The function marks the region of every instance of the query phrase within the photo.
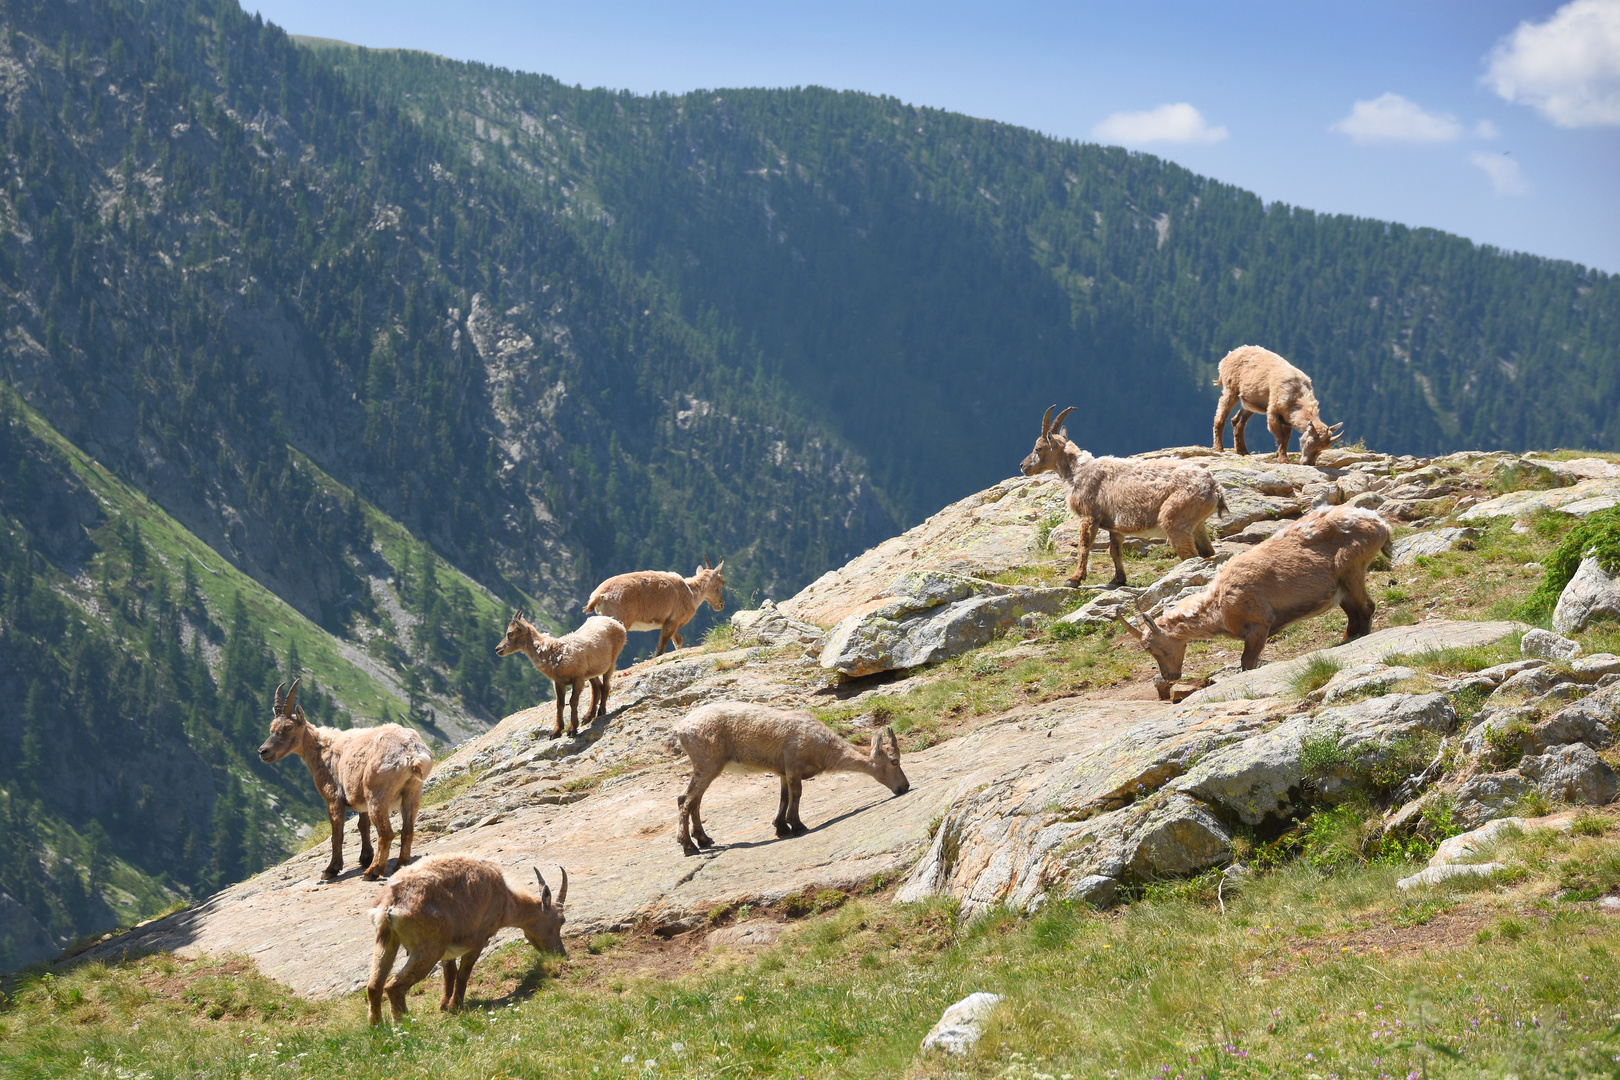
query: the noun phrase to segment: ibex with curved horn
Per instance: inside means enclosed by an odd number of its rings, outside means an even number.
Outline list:
[[[446,1011],[461,1007],[472,968],[492,937],[503,927],[518,927],[532,946],[541,952],[564,953],[561,937],[568,884],[567,871],[560,867],[561,882],[555,901],[538,867],[534,870],[540,890],[538,895],[508,883],[498,863],[461,854],[433,855],[396,874],[384,888],[369,915],[377,931],[368,986],[370,1024],[380,1023],[382,998],[386,992],[395,1021],[406,1015],[406,994],[443,959],[443,990],[439,1008]],[[405,968],[388,978],[401,946],[409,953]]]
[[[1161,536],[1168,539],[1181,559],[1215,554],[1205,523],[1209,515],[1227,510],[1215,476],[1202,466],[1174,460],[1136,460],[1107,457],[1096,458],[1072,444],[1060,424],[1075,407],[1066,408],[1053,420],[1055,405],[1046,410],[1040,437],[1020,467],[1026,477],[1055,470],[1067,489],[1067,505],[1080,519],[1078,565],[1068,584],[1077,585],[1087,577],[1089,551],[1097,528],[1109,530],[1109,548],[1115,570],[1112,586],[1125,585],[1127,578],[1123,563],[1121,539],[1125,535]]]
[[[1363,508],[1336,506],[1318,509],[1287,525],[1258,545],[1227,562],[1203,591],[1174,605],[1155,620],[1143,612],[1141,631],[1121,617],[1120,623],[1155,659],[1161,672],[1154,680],[1161,700],[1171,700],[1173,684],[1181,678],[1186,649],[1190,641],[1226,636],[1243,640],[1242,670],[1255,669],[1268,637],[1293,622],[1319,614],[1338,604],[1347,615],[1346,642],[1370,633],[1375,606],[1364,585],[1368,567],[1380,553],[1390,553],[1391,528],[1375,512]]]
[[[1246,455],[1245,426],[1255,413],[1265,414],[1268,428],[1278,442],[1276,461],[1288,462],[1287,446],[1292,430],[1300,433],[1300,463],[1313,466],[1320,453],[1342,437],[1343,422],[1329,427],[1322,421],[1310,377],[1277,354],[1260,347],[1245,345],[1231,351],[1220,361],[1216,385],[1223,389],[1214,420],[1214,450],[1224,450],[1224,424],[1235,405],[1238,411],[1233,419],[1234,446],[1238,454]]]
[[[321,876],[330,880],[342,871],[343,828],[347,810],[356,809],[362,846],[360,858],[366,880],[375,880],[385,872],[393,836],[389,814],[396,809],[401,813],[399,868],[409,863],[415,820],[423,785],[432,770],[432,753],[418,732],[392,723],[367,728],[341,729],[309,725],[302,709],[294,704],[300,681],[295,679],[289,692],[284,682],[277,689],[269,736],[259,749],[259,757],[268,764],[295,752],[301,757],[326,805],[331,829],[332,856]],[[374,853],[370,831],[372,824],[377,828],[378,845]]]
[[[723,610],[724,560],[712,567],[706,557],[703,566],[696,568],[694,576],[685,578],[673,572],[641,571],[614,576],[601,583],[593,592],[583,610],[616,619],[629,631],[657,630],[661,633],[655,655],[660,655],[672,641],[676,649],[684,646],[680,628],[690,621],[705,600],[717,612]]]

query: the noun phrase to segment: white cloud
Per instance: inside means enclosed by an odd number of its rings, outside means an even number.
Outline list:
[[[1559,8],[1547,21],[1539,24],[1523,22],[1493,48],[1483,81],[1504,99],[1534,107],[1559,127],[1575,127],[1620,125],[1620,0],[1575,0]]]
[[[1469,157],[1469,162],[1483,170],[1491,179],[1495,192],[1500,195],[1518,196],[1527,194],[1530,189],[1528,182],[1523,178],[1517,161],[1512,157],[1502,154],[1476,153]]]
[[[1210,127],[1197,109],[1188,103],[1163,104],[1149,111],[1114,113],[1096,125],[1091,133],[1100,140],[1127,145],[1138,145],[1152,142],[1197,143],[1212,144],[1226,139],[1229,131],[1223,126]]]
[[[1330,130],[1338,131],[1347,135],[1358,144],[1389,142],[1424,143],[1454,141],[1464,130],[1453,115],[1428,112],[1415,103],[1395,93],[1387,92],[1376,99],[1355,102],[1349,115],[1330,126]]]
[[[1475,126],[1474,131],[1475,138],[1489,140],[1498,138],[1500,133],[1493,123],[1488,120],[1479,120]]]

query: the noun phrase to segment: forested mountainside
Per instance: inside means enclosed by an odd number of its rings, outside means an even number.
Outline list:
[[[229,0],[0,0],[0,586],[1,752],[0,967],[248,873],[279,855],[317,806],[301,766],[255,759],[273,685],[302,674],[313,713],[340,724],[402,718],[446,743],[548,693],[533,672],[490,651],[513,604],[570,627],[589,588],[610,573],[725,557],[731,602],[787,594],[884,537],[1012,471],[1047,403],[1079,404],[1070,429],[1094,450],[1123,452],[1208,438],[1213,363],[1244,340],[1277,348],[1311,371],[1330,417],[1382,450],[1620,444],[1620,293],[1613,277],[1432,232],[1275,206],[1162,161],[864,95],[808,89],[636,97],[417,54],[303,46]]]
[[[818,89],[710,91],[649,97],[567,87],[553,79],[411,52],[323,48],[358,84],[510,177],[537,203],[552,207],[592,249],[632,266],[701,324],[731,327],[758,349],[764,369],[795,389],[804,410],[858,447],[908,523],[1005,475],[1028,448],[1045,404],[1079,404],[1072,428],[1092,450],[1125,452],[1209,439],[1215,363],[1232,347],[1251,342],[1278,350],[1311,373],[1328,416],[1379,450],[1420,454],[1462,448],[1620,447],[1620,280],[1567,263],[1501,252],[1441,232],[1272,204],[1149,155],[1056,140],[1024,129],[858,93]]]

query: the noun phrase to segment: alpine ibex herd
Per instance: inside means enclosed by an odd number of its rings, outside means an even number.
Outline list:
[[[393,836],[389,812],[401,811],[399,866],[369,914],[376,931],[368,993],[370,1022],[380,1023],[385,995],[396,1019],[406,1013],[405,993],[443,963],[442,1010],[461,1006],[472,968],[498,929],[516,926],[538,951],[561,953],[568,876],[564,870],[556,898],[536,868],[537,894],[508,881],[498,864],[459,854],[439,854],[409,865],[416,812],[433,762],[422,736],[396,724],[348,730],[312,726],[296,703],[299,681],[276,691],[270,735],[258,751],[266,763],[297,752],[327,805],[333,851],[324,878],[341,873],[343,824],[349,809],[357,812],[366,880],[384,875]],[[1364,582],[1372,560],[1390,550],[1390,527],[1372,510],[1335,506],[1314,510],[1223,565],[1206,588],[1154,616],[1141,612],[1141,629],[1122,616],[1118,620],[1158,663],[1158,696],[1169,701],[1190,641],[1223,635],[1243,640],[1242,668],[1254,668],[1269,637],[1285,626],[1338,605],[1348,615],[1347,640],[1370,632],[1374,605]],[[735,700],[697,707],[673,727],[674,738],[693,768],[689,784],[677,799],[677,841],[688,856],[715,845],[700,817],[704,793],[725,770],[775,774],[781,787],[773,828],[779,839],[807,833],[799,811],[804,780],[839,771],[868,774],[898,797],[910,789],[894,728],[883,726],[863,749],[809,715]],[[1182,559],[1215,555],[1208,519],[1229,509],[1212,471],[1187,461],[1094,457],[1073,443],[1062,423],[1074,409],[1051,407],[1021,470],[1026,477],[1055,471],[1079,526],[1079,553],[1070,586],[1084,582],[1095,532],[1106,529],[1116,588],[1126,583],[1122,537],[1162,536]],[[587,723],[605,718],[612,680],[629,632],[658,630],[655,658],[684,644],[681,632],[704,603],[723,611],[724,565],[705,562],[690,578],[657,570],[608,577],[589,596],[580,628],[556,638],[516,612],[495,650],[500,657],[522,652],[556,688],[554,739],[563,736],[565,702],[571,707],[567,733],[577,737],[582,690],[592,687]],[[1220,403],[1214,420],[1214,450],[1222,451],[1225,420],[1232,412],[1236,451],[1246,454],[1245,423],[1262,412],[1286,462],[1289,437],[1299,431],[1301,462],[1312,466],[1343,429],[1323,423],[1310,378],[1273,352],[1243,345],[1219,362]],[[399,949],[410,953],[405,967],[390,975]]]

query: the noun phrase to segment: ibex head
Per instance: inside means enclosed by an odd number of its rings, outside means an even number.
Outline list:
[[[1300,442],[1301,463],[1313,466],[1320,453],[1342,437],[1343,421],[1331,427],[1319,420],[1313,420],[1299,436]]]
[[[909,783],[900,765],[900,755],[896,736],[892,727],[887,726],[874,734],[871,751],[871,760],[875,778],[897,795],[906,793],[909,789]]]
[[[523,617],[520,612],[514,611],[505,634],[495,648],[497,655],[503,657],[534,647],[535,627]]]
[[[551,890],[538,869],[534,868],[540,890],[540,903],[527,919],[519,924],[526,938],[533,947],[542,952],[565,953],[561,938],[561,930],[565,920],[563,908],[568,887],[567,870],[558,866],[561,877],[560,887],[554,902]]]
[[[303,710],[295,704],[296,694],[301,680],[295,679],[289,691],[284,682],[278,686],[275,695],[274,707],[269,736],[259,749],[259,757],[266,763],[273,762],[298,749],[307,726],[307,722]]]
[[[1052,413],[1057,406],[1053,405],[1046,411],[1042,424],[1042,431],[1031,452],[1022,462],[1020,468],[1024,476],[1032,476],[1056,469],[1058,456],[1067,442],[1066,432],[1061,429],[1062,422],[1075,407],[1067,407],[1053,420]]]
[[[1146,650],[1156,661],[1160,669],[1160,674],[1154,681],[1160,700],[1170,701],[1173,684],[1182,677],[1187,641],[1167,634],[1147,613],[1141,612],[1144,629],[1140,631],[1121,615],[1114,616],[1120,623]]]
[[[724,607],[723,591],[724,585],[723,571],[724,561],[712,566],[706,556],[703,565],[695,569],[695,576],[699,581],[700,598],[699,604],[706,600],[715,611],[721,611]]]

